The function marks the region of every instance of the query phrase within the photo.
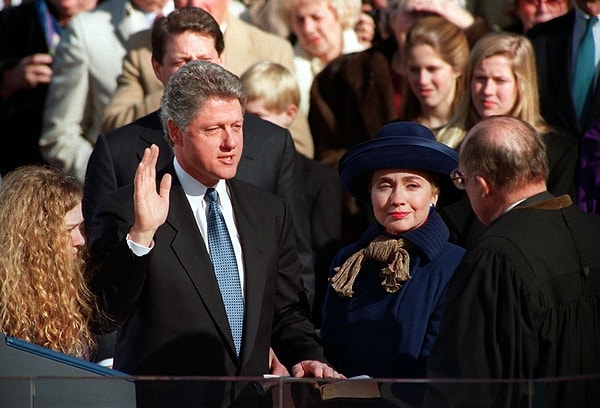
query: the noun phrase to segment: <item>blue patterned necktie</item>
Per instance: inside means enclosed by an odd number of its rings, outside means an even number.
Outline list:
[[[209,205],[207,219],[208,236],[210,255],[214,270],[216,276],[227,315],[237,354],[239,357],[243,329],[244,311],[244,301],[242,295],[240,280],[235,255],[231,241],[224,219],[217,201],[217,191],[213,188],[208,188],[204,196]]]
[[[586,30],[584,35],[580,42],[576,58],[573,79],[572,95],[578,120],[583,125],[586,118],[586,111],[590,101],[593,87],[593,80],[595,73],[595,48],[593,32],[593,26],[598,21],[598,17],[590,17],[588,20]]]

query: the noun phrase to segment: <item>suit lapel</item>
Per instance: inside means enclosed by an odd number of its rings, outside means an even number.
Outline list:
[[[262,314],[263,300],[266,284],[268,263],[266,259],[266,254],[262,246],[266,240],[260,239],[260,227],[254,224],[256,218],[253,208],[261,204],[241,195],[236,188],[239,181],[231,179],[228,183],[230,189],[230,193],[243,252],[245,272],[245,314],[243,344],[242,365],[249,360],[257,335],[259,319]]]

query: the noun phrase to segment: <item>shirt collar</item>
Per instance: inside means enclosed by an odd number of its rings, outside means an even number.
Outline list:
[[[227,193],[226,181],[222,179],[214,186],[206,186],[194,178],[185,171],[178,162],[176,157],[174,159],[174,164],[175,172],[186,195],[190,201],[195,200],[203,200],[206,190],[210,187],[215,188],[220,196]]]

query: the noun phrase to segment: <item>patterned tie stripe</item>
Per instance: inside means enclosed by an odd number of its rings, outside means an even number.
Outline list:
[[[243,329],[244,309],[244,304],[238,270],[235,255],[229,234],[217,200],[217,191],[213,188],[208,188],[205,197],[209,205],[207,218],[209,249],[211,259],[224,304],[235,345],[236,351],[239,357]]]

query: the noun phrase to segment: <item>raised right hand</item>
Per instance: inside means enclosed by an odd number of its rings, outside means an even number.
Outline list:
[[[137,168],[134,180],[134,196],[135,222],[129,232],[129,238],[136,243],[147,247],[151,247],[153,242],[153,238],[156,231],[166,220],[169,209],[169,195],[172,179],[170,174],[165,174],[161,180],[159,188],[157,193],[156,178],[156,165],[159,153],[159,149],[157,145],[152,145],[144,150],[144,154]]]

